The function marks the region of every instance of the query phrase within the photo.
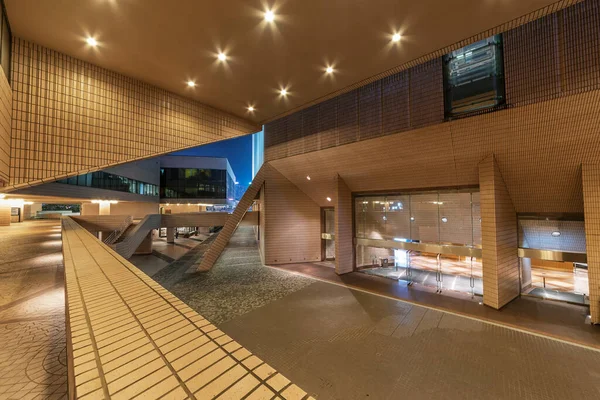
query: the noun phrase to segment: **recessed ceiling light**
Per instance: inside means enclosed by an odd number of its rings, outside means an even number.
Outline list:
[[[334,70],[332,66],[328,66],[325,71],[327,74],[331,74],[335,71]]]
[[[326,198],[328,202],[331,202],[332,199],[329,197]]]
[[[557,231],[555,231],[550,234],[554,237],[559,237],[561,234],[561,232]]]
[[[195,87],[196,85],[194,81],[188,81],[187,83],[188,87]]]
[[[265,21],[269,22],[273,22],[275,18],[275,15],[273,11],[271,10],[267,10],[264,15],[264,17]]]
[[[219,52],[218,55],[218,59],[221,61],[226,61],[227,59],[227,55],[225,53],[221,52]]]
[[[414,217],[410,217],[410,220],[413,221],[416,219]]]
[[[448,222],[448,218],[447,217],[443,217],[442,216],[441,221],[444,223]]]
[[[283,88],[280,90],[280,94],[283,96],[287,96],[288,92],[287,89]]]
[[[397,33],[394,33],[392,37],[392,41],[395,42],[399,42],[401,39],[401,34]]]
[[[254,112],[255,110],[255,108],[251,105],[247,107],[247,110],[250,112]]]
[[[307,175],[306,178],[306,179],[310,181],[311,179],[311,177]]]
[[[86,40],[87,44],[94,47],[97,46],[98,43],[96,39],[92,37],[88,37]]]

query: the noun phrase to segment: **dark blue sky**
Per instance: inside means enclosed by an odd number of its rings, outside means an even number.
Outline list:
[[[252,134],[240,137],[209,144],[177,152],[171,154],[176,155],[201,156],[222,157],[227,157],[237,180],[241,184],[247,186],[252,178]]]

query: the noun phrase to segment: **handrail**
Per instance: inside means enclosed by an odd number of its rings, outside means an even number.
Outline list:
[[[123,222],[120,226],[104,239],[102,240],[105,244],[109,245],[115,242],[126,229],[133,223],[133,219],[132,216],[128,216]]]

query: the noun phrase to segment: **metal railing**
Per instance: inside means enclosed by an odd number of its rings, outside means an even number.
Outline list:
[[[128,216],[118,228],[105,238],[103,239],[103,243],[107,244],[108,245],[113,244],[128,227],[133,223],[133,219],[132,216]]]

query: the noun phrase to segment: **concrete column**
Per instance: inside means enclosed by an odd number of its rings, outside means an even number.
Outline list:
[[[81,206],[81,215],[84,216],[95,215],[99,215],[99,204],[95,203],[83,203]]]
[[[152,254],[153,237],[152,233],[152,229],[146,236],[142,242],[135,251],[134,254]]]
[[[111,204],[108,202],[102,202],[100,203],[99,204],[99,215],[110,215],[111,208]]]
[[[26,220],[32,219],[36,217],[38,211],[41,211],[42,208],[42,204],[37,203],[39,204],[26,204],[24,205],[23,214],[23,219]]]
[[[336,179],[335,210],[335,273],[342,274],[352,272],[354,263],[353,256],[352,205],[352,195],[350,190],[339,174]]]
[[[588,164],[582,164],[582,175],[585,225],[586,237],[586,248],[588,268],[589,289],[589,293],[591,322],[595,324],[600,323],[600,165]]]
[[[175,241],[175,228],[166,228],[167,238],[167,243],[174,243]]]
[[[500,171],[493,155],[490,155],[479,164],[479,172],[481,203],[481,211],[483,282],[483,303],[498,310],[520,294],[519,281],[518,254],[518,237],[516,212]]]
[[[0,226],[9,226],[11,222],[11,207],[7,202],[0,200]]]

